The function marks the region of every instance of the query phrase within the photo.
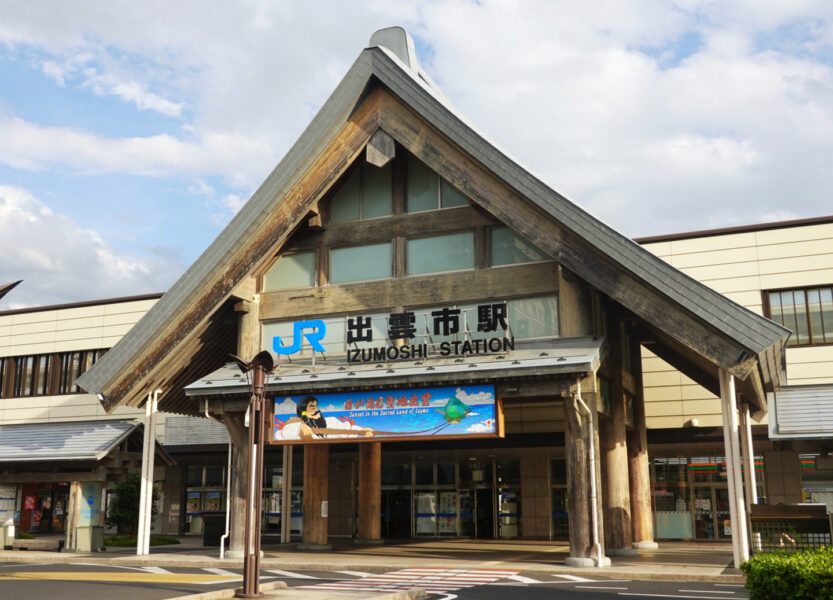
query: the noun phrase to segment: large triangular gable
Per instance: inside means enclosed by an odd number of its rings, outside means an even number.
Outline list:
[[[416,65],[406,37],[398,55],[381,46],[366,48],[298,141],[224,231],[149,312],[109,353],[77,382],[86,390],[104,396],[103,404],[109,411],[121,404],[139,405],[149,388],[162,387],[167,397],[182,393],[168,387],[187,364],[189,353],[200,345],[197,341],[221,306],[235,297],[249,297],[254,290],[245,288],[246,282],[278,249],[315,208],[318,201],[359,154],[379,127],[490,213],[514,229],[580,277],[633,312],[673,344],[678,343],[693,354],[744,379],[753,378],[756,398],[761,399],[761,388],[770,389],[779,382],[788,331],[742,307],[678,271],[595,218],[540,181],[463,120]]]

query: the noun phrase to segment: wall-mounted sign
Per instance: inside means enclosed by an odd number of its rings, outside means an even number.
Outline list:
[[[457,437],[496,437],[502,435],[498,425],[499,414],[493,385],[473,385],[467,386],[350,392],[309,396],[275,397],[271,442],[279,444],[286,443],[384,441]]]
[[[272,335],[272,350],[279,355],[291,355],[301,352],[306,348],[315,352],[322,352],[340,346],[342,351],[346,350],[348,362],[382,362],[428,358],[429,353],[441,357],[507,352],[514,349],[515,343],[508,324],[507,304],[502,302],[464,308],[454,307],[442,307],[415,312],[407,311],[385,315],[364,315],[347,317],[340,327],[331,322],[329,332],[327,322],[319,319],[291,323],[291,334],[288,328],[290,324],[280,324],[283,335]],[[285,342],[284,337],[291,338],[292,342]]]
[[[0,527],[14,524],[14,519],[16,496],[16,487],[13,485],[0,485]]]

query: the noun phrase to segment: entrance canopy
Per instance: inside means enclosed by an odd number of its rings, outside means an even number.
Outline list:
[[[404,361],[384,365],[369,363],[351,364],[341,361],[328,359],[312,365],[310,360],[281,363],[267,380],[266,394],[311,393],[401,387],[417,387],[428,384],[439,385],[448,382],[459,383],[510,380],[519,378],[593,373],[598,370],[605,350],[605,340],[585,337],[579,338],[557,339],[510,351],[503,354],[470,356],[463,360],[456,358]],[[226,411],[247,409],[250,392],[249,382],[235,363],[230,363],[184,388],[187,397],[221,401]]]
[[[105,457],[135,430],[140,426],[132,420],[114,420],[112,421],[91,421],[13,424],[0,426],[0,463],[46,461],[98,461]]]

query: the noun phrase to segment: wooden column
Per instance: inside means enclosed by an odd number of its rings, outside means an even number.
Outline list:
[[[328,508],[326,503],[328,499],[329,467],[329,445],[323,444],[306,444],[304,448],[304,463],[303,496],[302,549],[329,549],[328,541]]]
[[[358,513],[358,532],[357,543],[381,543],[381,442],[359,443]]]
[[[225,413],[223,417],[223,422],[229,434],[232,445],[232,457],[231,470],[229,474],[231,486],[229,549],[224,555],[229,558],[242,558],[244,553],[245,516],[247,489],[247,464],[248,458],[247,431],[244,425],[244,413],[234,414]]]
[[[583,558],[589,561],[587,567],[593,561],[589,557],[591,549],[591,524],[589,494],[589,479],[586,446],[586,422],[574,397],[570,395],[563,397],[564,403],[565,437],[565,450],[567,473],[567,485],[569,508],[569,517],[568,521],[570,549],[569,559],[578,565],[583,565]]]
[[[223,417],[223,422],[227,429],[233,446],[231,472],[229,476],[231,485],[229,550],[224,554],[230,558],[243,558],[244,551],[245,515],[247,496],[248,432],[245,426],[245,413],[225,413]],[[259,301],[242,300],[235,305],[235,311],[238,315],[238,325],[237,356],[246,361],[251,360],[261,349],[261,331],[259,317]],[[253,280],[247,280],[239,285],[238,296],[251,296],[255,289]]]
[[[647,434],[642,371],[641,346],[638,339],[631,335],[631,349],[633,372],[636,393],[632,400],[633,418],[633,427],[627,434],[627,451],[629,470],[632,534],[632,546],[639,550],[650,550],[659,547],[654,540],[653,520],[651,498],[649,461],[647,445]]]
[[[66,530],[64,548],[69,551],[75,550],[77,543],[77,529],[80,517],[80,513],[83,501],[82,484],[80,481],[71,481],[69,496],[66,507]]]
[[[602,436],[600,440],[601,451],[604,456],[605,473],[604,482],[604,496],[606,500],[604,515],[605,525],[605,543],[611,554],[632,554],[632,533],[625,405],[625,391],[623,381],[624,362],[623,357],[623,338],[621,331],[623,324],[617,320],[612,320],[609,329],[610,353],[609,357],[611,381],[610,398],[610,420],[600,432]]]

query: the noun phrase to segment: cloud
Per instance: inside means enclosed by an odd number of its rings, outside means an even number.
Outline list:
[[[493,433],[495,430],[495,423],[494,419],[488,419],[483,421],[475,423],[469,426],[465,431],[468,433]]]
[[[295,416],[297,412],[297,404],[289,397],[285,397],[281,403],[276,403],[274,409],[274,413],[277,415],[283,415],[290,414]]]
[[[456,397],[468,405],[484,404],[493,403],[495,398],[491,392],[485,391],[472,394],[467,393],[461,388],[457,388],[455,393]]]
[[[181,115],[184,107],[184,102],[173,102],[147,90],[145,85],[136,81],[121,81],[110,75],[101,75],[94,69],[87,69],[85,72],[86,80],[83,85],[89,88],[98,96],[113,95],[125,101],[133,103],[139,110],[151,110],[168,116],[177,117]]]
[[[8,186],[0,186],[0,265],[0,281],[7,282],[23,279],[23,283],[0,301],[2,308],[15,308],[166,291],[175,278],[184,270],[183,265],[160,255],[150,258],[124,253],[109,245],[93,232],[82,228],[68,217],[54,212],[24,189]]]

